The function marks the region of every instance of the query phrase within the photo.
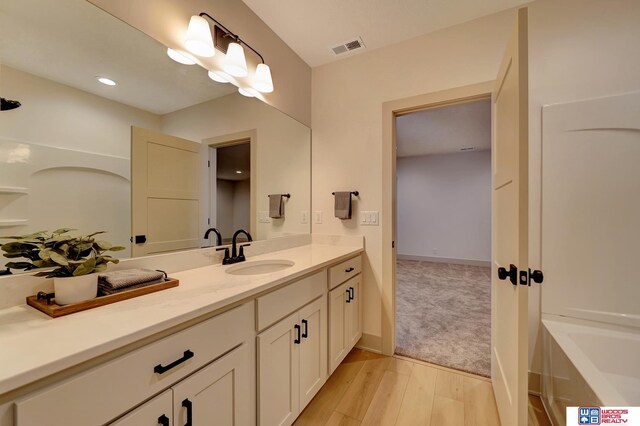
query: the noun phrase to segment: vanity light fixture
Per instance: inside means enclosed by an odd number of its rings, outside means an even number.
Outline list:
[[[239,87],[238,90],[238,92],[242,95],[246,97],[254,97],[258,94],[255,91],[255,90],[256,89]]]
[[[226,73],[218,71],[208,71],[208,75],[211,80],[221,83],[226,83],[230,82],[230,78]]]
[[[189,57],[184,53],[182,53],[170,48],[167,49],[167,54],[170,58],[179,63],[186,65],[192,65],[196,64],[196,61]]]
[[[184,43],[186,48],[191,52],[196,55],[204,57],[213,57],[215,54],[215,50],[208,22],[201,16],[193,15],[190,20],[186,37]]]
[[[117,83],[113,80],[105,77],[101,77],[99,76],[95,78],[101,83],[105,85],[111,86],[115,86]]]
[[[202,11],[199,15],[193,15],[190,20],[185,41],[185,47],[191,52],[199,56],[210,57],[214,55],[216,47],[222,50],[226,55],[222,63],[223,72],[209,70],[209,76],[212,80],[220,82],[228,82],[232,79],[227,76],[240,77],[248,77],[248,71],[243,45],[255,53],[260,59],[249,88],[240,88],[239,92],[245,96],[256,96],[257,92],[268,93],[273,92],[273,83],[270,68],[265,62],[262,55],[238,36],[210,15]],[[215,23],[216,45],[214,46],[210,27],[205,18],[209,19]],[[232,40],[220,43],[221,38]]]

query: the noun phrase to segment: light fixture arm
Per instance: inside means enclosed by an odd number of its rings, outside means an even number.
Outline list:
[[[265,63],[263,56],[256,50],[239,37],[239,36],[231,31],[225,26],[218,21],[206,12],[200,12],[199,16],[208,18],[215,23],[225,31],[239,43],[243,44],[256,54],[260,59],[263,64]]]

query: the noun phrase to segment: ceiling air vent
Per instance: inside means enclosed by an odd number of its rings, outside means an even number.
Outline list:
[[[338,45],[334,46],[330,48],[331,52],[336,56],[357,50],[362,49],[366,47],[364,43],[360,37],[358,37]]]

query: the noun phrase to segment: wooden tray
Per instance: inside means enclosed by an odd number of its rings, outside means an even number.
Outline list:
[[[51,304],[47,304],[47,301],[42,299],[38,300],[36,296],[28,296],[26,299],[28,305],[54,318],[110,304],[140,296],[159,291],[178,286],[180,280],[169,278],[166,281],[110,295],[106,295],[78,303],[61,306],[56,304],[54,298]]]

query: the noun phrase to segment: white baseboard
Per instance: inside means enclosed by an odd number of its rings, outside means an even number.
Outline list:
[[[405,260],[422,261],[440,263],[444,263],[466,265],[474,266],[491,267],[491,262],[489,261],[468,259],[460,259],[440,257],[420,256],[414,255],[410,255],[398,254],[397,257],[398,260]]]
[[[372,352],[380,354],[381,353],[381,337],[365,333],[363,333],[361,338],[355,346],[360,349],[366,350]]]
[[[541,374],[536,372],[528,371],[528,393],[533,395],[540,396],[541,394]]]

